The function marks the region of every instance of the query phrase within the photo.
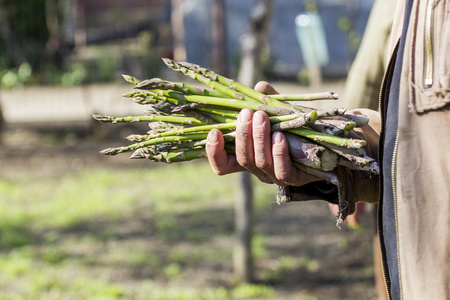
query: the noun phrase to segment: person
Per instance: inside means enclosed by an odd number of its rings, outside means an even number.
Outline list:
[[[447,56],[450,52],[450,35],[449,2],[440,0],[419,1],[415,0],[399,0],[396,9],[389,46],[390,57],[380,92],[380,114],[372,110],[359,110],[372,120],[361,131],[368,143],[367,150],[380,159],[381,176],[370,179],[362,179],[355,176],[349,176],[350,183],[343,186],[347,191],[348,201],[360,201],[373,202],[378,197],[378,223],[382,257],[382,264],[386,287],[389,299],[450,299],[450,162],[449,158],[450,136],[447,131],[450,126],[450,64]],[[318,178],[298,171],[291,163],[286,140],[282,132],[270,132],[268,116],[263,112],[244,110],[239,115],[236,128],[236,155],[227,155],[223,147],[223,137],[219,131],[213,129],[208,135],[206,149],[209,162],[214,172],[221,175],[242,171],[250,172],[263,182],[277,184],[292,192],[292,197],[299,195],[316,183],[320,182]],[[276,92],[270,84],[261,81],[254,88],[269,95]]]
[[[350,68],[342,95],[344,106],[349,109],[362,108],[368,108],[374,110],[378,110],[379,104],[379,88],[382,82],[385,68],[387,67],[389,41],[394,18],[395,9],[397,4],[397,0],[376,0],[373,5],[367,23],[357,54]],[[347,217],[346,221],[349,227],[357,227],[361,218],[368,217],[364,214],[372,214],[376,216],[372,219],[373,247],[374,276],[378,299],[383,300],[387,299],[387,295],[385,287],[383,274],[381,266],[381,261],[379,236],[376,229],[376,219],[377,209],[369,209],[374,206],[363,202],[359,202],[356,206],[356,210],[354,214]],[[336,205],[330,204],[330,208],[336,215],[337,211]]]
[[[363,108],[368,108],[373,110],[377,110],[379,105],[379,90],[388,61],[388,48],[397,0],[376,0],[373,5],[369,16],[362,40],[355,58],[350,68],[342,95],[345,106],[350,109]]]

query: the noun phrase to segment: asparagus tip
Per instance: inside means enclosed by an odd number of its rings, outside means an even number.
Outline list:
[[[92,113],[94,114],[91,114],[92,118],[97,121],[102,122],[109,122],[111,118],[107,116],[100,114],[96,113]]]
[[[133,76],[124,74],[122,74],[122,78],[123,77],[125,81],[134,85],[136,85],[140,83],[140,80],[139,80]]]
[[[116,149],[114,148],[106,148],[108,149],[101,150],[100,153],[106,155],[116,155],[117,153]]]

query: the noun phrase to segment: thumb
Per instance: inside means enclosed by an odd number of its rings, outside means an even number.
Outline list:
[[[279,94],[277,90],[276,91],[274,87],[267,82],[265,81],[261,81],[256,84],[254,89],[259,92],[267,95],[278,94]]]

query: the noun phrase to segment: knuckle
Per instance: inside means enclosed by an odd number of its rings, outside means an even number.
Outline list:
[[[278,160],[280,161],[288,158],[285,152],[280,149],[276,147],[274,147],[272,151],[272,153],[274,160]]]
[[[246,137],[250,135],[250,131],[248,127],[244,126],[240,126],[236,127],[236,134]]]
[[[252,169],[254,166],[255,165],[251,163],[250,160],[249,160],[245,157],[237,157],[237,160],[238,164],[247,169]]]
[[[258,130],[254,130],[253,133],[253,139],[255,143],[262,143],[266,141],[268,137],[267,136],[264,131]]]
[[[256,167],[262,170],[271,170],[273,165],[269,162],[264,160],[262,161],[260,161],[256,162]]]
[[[228,174],[228,173],[220,169],[216,169],[214,170],[213,170],[216,175],[221,176]]]
[[[280,170],[280,171],[276,173],[276,176],[277,180],[287,183],[291,181],[289,180],[292,180],[292,175],[284,170]]]
[[[260,181],[267,184],[273,184],[274,182],[274,181],[270,179],[270,177],[263,175],[259,175],[261,176],[257,176]]]

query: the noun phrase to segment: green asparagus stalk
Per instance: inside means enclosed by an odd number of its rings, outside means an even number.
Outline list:
[[[338,161],[338,165],[343,166],[349,169],[360,171],[362,171],[369,175],[368,176],[368,177],[372,177],[374,175],[379,174],[380,170],[378,163],[375,161],[371,161],[369,158],[369,162],[365,163],[358,163],[354,161],[352,161],[344,157],[339,157]]]
[[[272,98],[264,94],[260,93],[233,80],[222,76],[199,66],[189,63],[178,63],[172,60],[167,59],[163,59],[167,66],[175,70],[200,81],[218,90],[224,94],[234,98],[252,102],[257,101],[265,105],[268,105],[288,110],[294,111],[292,106]],[[243,94],[236,93],[238,92]]]
[[[305,139],[297,135],[286,133],[285,136],[288,142],[289,147],[289,151],[292,161],[296,162],[315,169],[326,171],[330,171],[334,169],[337,165],[338,161],[338,155],[334,152],[322,146]]]
[[[177,116],[153,115],[147,116],[136,116],[120,117],[116,117],[106,116],[98,114],[93,114],[92,116],[94,119],[103,123],[110,123],[114,124],[119,123],[144,122],[162,121],[165,122],[175,123],[191,125],[206,125],[206,123],[194,118],[185,117]]]
[[[361,127],[368,123],[368,118],[360,115],[345,114],[346,108],[338,108],[319,110],[294,104],[288,101],[336,100],[338,96],[333,92],[295,95],[290,94],[272,95],[268,96],[197,65],[163,59],[169,67],[211,87],[213,89],[200,88],[181,83],[175,83],[157,78],[141,81],[132,76],[124,75],[124,79],[133,85],[135,89],[123,95],[136,103],[148,105],[147,116],[113,117],[94,114],[94,119],[103,122],[117,123],[128,122],[148,122],[151,130],[145,135],[131,135],[127,139],[136,143],[122,147],[105,149],[100,153],[112,155],[125,152],[133,152],[130,158],[145,158],[160,162],[171,163],[206,157],[205,146],[208,132],[213,129],[219,129],[223,134],[227,153],[233,154],[235,150],[234,146],[236,121],[240,110],[245,109],[265,111],[269,116],[272,131],[279,130],[285,131],[290,146],[291,158],[296,168],[324,179],[339,186],[336,174],[329,172],[338,165],[372,174],[378,174],[379,170],[375,160],[367,156],[362,148],[365,144],[365,140],[346,138],[346,134],[356,126]]]
[[[154,91],[162,90],[175,91],[180,92],[186,95],[198,95],[216,97],[228,98],[228,96],[218,91],[204,88],[196,87],[182,83],[177,83],[164,80],[157,78],[145,80],[135,86],[136,89],[140,89]]]
[[[206,132],[206,133],[213,129],[217,129],[223,131],[229,129],[235,129],[236,127],[236,123],[223,123],[219,124],[212,124],[201,126],[190,127],[171,130],[166,131],[161,133],[157,133],[152,135],[147,135],[147,140],[150,139],[167,136],[179,135],[183,135],[188,133],[201,132]]]
[[[320,119],[315,122],[311,127],[314,128],[314,126],[325,126],[334,127],[342,130],[349,131],[353,130],[356,126],[356,123],[354,122],[340,120],[326,119]]]
[[[314,123],[317,119],[317,112],[313,111],[308,113],[307,113],[300,116],[294,119],[275,123],[271,126],[271,130],[274,131],[279,131],[297,128],[301,127],[309,123]]]
[[[260,110],[264,111],[270,115],[283,115],[290,114],[294,113],[294,111],[269,105],[262,104],[258,103],[248,102],[237,100],[229,98],[222,98],[212,97],[193,95],[184,95],[180,93],[172,92],[159,94],[159,98],[164,100],[167,99],[185,100],[190,102],[194,102],[202,104],[212,105],[221,107],[230,108],[241,110],[246,108],[255,111]]]
[[[335,145],[324,142],[318,142],[318,143],[335,152],[340,156],[344,158],[344,160],[340,159],[340,164],[345,166],[351,169],[368,171],[374,173],[379,173],[379,168],[377,162],[372,158],[366,155],[366,153],[363,148],[357,149],[351,149],[343,147],[339,147]]]
[[[196,149],[186,150],[174,152],[159,152],[159,154],[152,156],[151,159],[158,162],[172,163],[177,162],[189,161],[195,159],[204,158],[206,157],[206,153],[205,149],[201,148],[202,149]]]
[[[163,59],[164,63],[170,68],[194,79],[209,86],[218,91],[231,98],[248,101],[249,102],[259,102],[255,99],[251,98],[239,93],[232,89],[227,86],[221,84],[204,76],[186,68],[182,66],[178,63],[172,60],[168,59]]]
[[[344,138],[338,137],[316,132],[305,128],[298,128],[296,129],[291,129],[287,131],[300,136],[302,136],[316,142],[325,142],[339,146],[343,146],[348,148],[357,149],[361,148],[367,144],[364,140]]]
[[[290,105],[279,101],[255,90],[239,83],[233,80],[234,79],[227,78],[212,71],[195,64],[184,62],[178,63],[187,69],[202,75],[210,79],[220,83],[225,86],[232,87],[232,89],[236,90],[249,97],[255,99],[264,104],[289,109],[293,109]]]
[[[115,148],[108,148],[101,151],[102,154],[111,155],[115,155],[126,152],[133,151],[137,149],[147,147],[153,145],[164,143],[177,142],[185,141],[198,140],[204,139],[207,137],[207,133],[196,133],[196,134],[177,136],[173,136],[161,137],[126,146],[119,147]]]
[[[355,122],[357,128],[358,127],[362,127],[368,124],[369,123],[369,119],[368,117],[363,115],[347,114],[341,114],[343,115],[331,117],[334,120],[339,120],[346,121]],[[324,117],[324,120],[328,119],[328,117]]]
[[[216,90],[212,90],[204,88],[196,87],[183,83],[176,82],[172,82],[158,78],[152,78],[140,82],[134,87],[137,89],[152,91],[163,90],[170,90],[180,92],[186,95],[201,95],[206,96],[228,98],[228,96]],[[338,94],[331,92],[323,92],[321,93],[290,94],[277,94],[267,95],[271,98],[281,101],[304,101],[327,100],[338,100]],[[122,75],[125,76],[130,76],[128,75]]]
[[[337,100],[339,95],[333,92],[325,92],[324,93],[320,93],[298,94],[273,94],[268,96],[272,98],[281,101],[305,101],[326,100]]]
[[[208,132],[213,129],[217,129],[222,131],[236,128],[235,119],[234,121],[215,124],[211,124],[200,126],[188,127],[186,128],[180,127],[172,129],[167,129],[162,132],[155,133],[151,135],[146,135],[140,136],[132,135],[130,138],[134,140],[147,140],[159,137],[175,135],[182,135],[187,133],[202,132]],[[270,121],[276,125],[277,124],[285,122],[289,122],[289,120],[297,120],[298,116],[305,117],[305,114],[296,114],[298,115],[293,115],[279,116],[269,117],[269,121]],[[107,121],[112,119],[106,119]],[[114,118],[111,120],[115,120]]]
[[[125,80],[126,81],[134,85],[136,85],[140,83],[140,82],[141,81],[136,78],[130,75],[122,75],[122,76]]]
[[[341,137],[346,137],[348,133],[344,130],[331,125],[318,123],[319,119],[314,123],[312,123],[308,124],[308,127],[315,131],[329,135]]]

